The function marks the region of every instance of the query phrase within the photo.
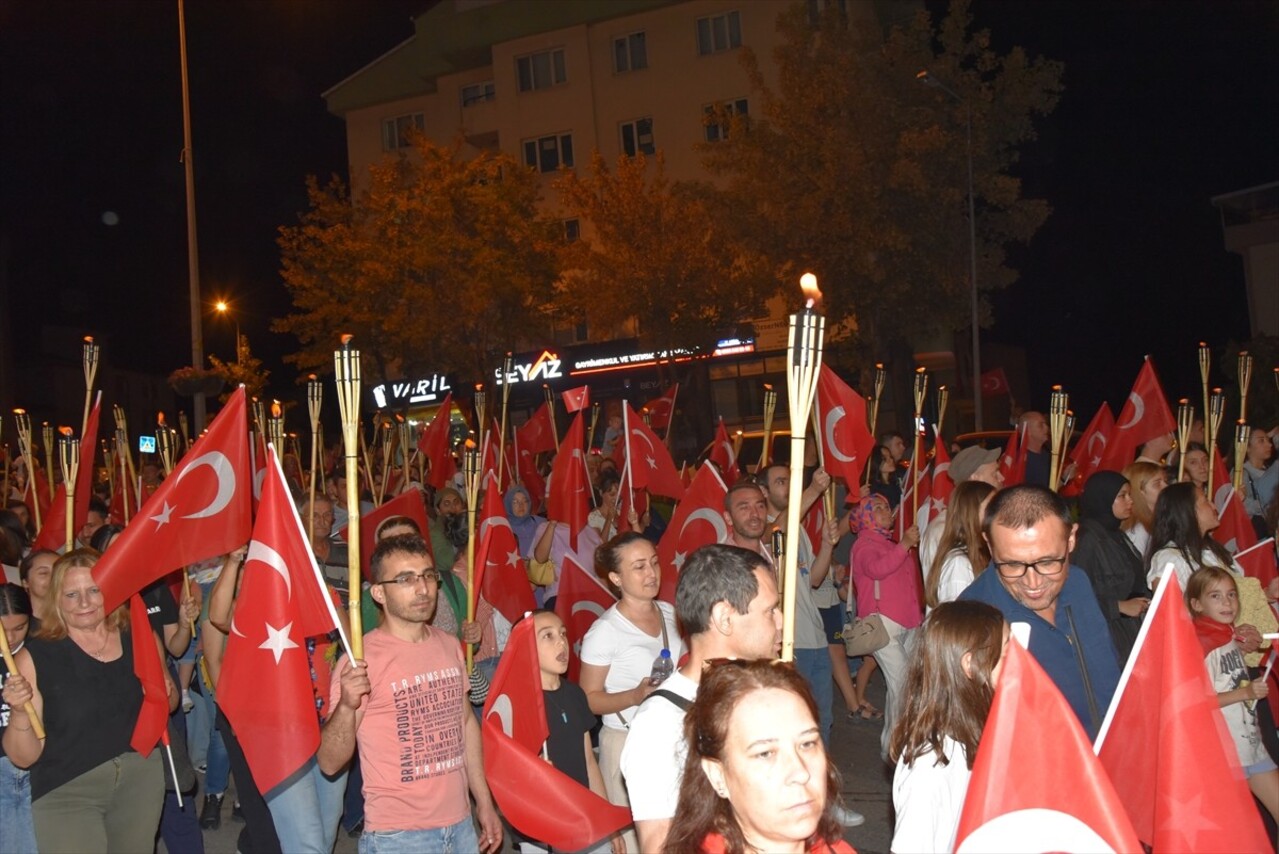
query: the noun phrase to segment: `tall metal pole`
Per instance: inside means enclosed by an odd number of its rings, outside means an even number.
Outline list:
[[[189,294],[192,355],[192,367],[199,371],[203,366],[202,310],[199,278],[192,140],[184,4],[183,0],[178,0],[178,14],[180,37],[180,55],[183,113],[183,148],[181,158],[184,166],[187,222]],[[206,428],[205,395],[198,391],[194,397],[195,430],[198,435]]]
[[[972,350],[972,384],[974,403],[975,430],[979,432],[983,430],[983,404],[981,390],[981,369],[978,284],[977,273],[977,252],[975,232],[975,209],[973,171],[972,130],[972,115],[971,106],[965,100],[967,133],[968,220],[969,224],[970,250],[971,318],[972,330],[971,340]]]

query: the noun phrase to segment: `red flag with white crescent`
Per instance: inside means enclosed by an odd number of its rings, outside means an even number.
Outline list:
[[[627,434],[625,441],[629,470],[629,483],[635,489],[646,489],[650,492],[678,500],[684,497],[685,488],[669,452],[660,438],[630,409],[629,405],[624,403],[624,423]]]
[[[418,448],[421,453],[430,463],[425,479],[427,483],[436,489],[441,489],[449,484],[457,470],[450,446],[450,426],[452,403],[450,391],[442,401],[433,420],[422,432],[418,442]]]
[[[616,603],[616,597],[592,574],[587,572],[572,554],[566,554],[562,563],[555,610],[567,627],[570,647],[570,661],[567,676],[571,681],[577,681],[580,670],[580,653],[582,642],[593,622]]]
[[[563,401],[567,412],[571,414],[590,407],[589,386],[584,385],[579,387],[563,391],[561,395]]]
[[[99,391],[87,422],[85,433],[81,438],[80,446],[82,455],[76,479],[74,501],[74,531],[79,532],[86,522],[96,472],[97,438],[100,410],[101,392]],[[66,483],[59,485],[54,499],[42,521],[42,526],[32,545],[32,549],[45,549],[60,551],[66,546]]]
[[[816,409],[820,431],[819,439],[824,455],[826,469],[833,477],[842,478],[849,487],[854,488],[859,484],[864,467],[876,443],[868,428],[865,399],[845,383],[827,365],[822,365],[817,386]]]
[[[505,513],[502,496],[494,489],[485,490],[479,532],[480,540],[476,555],[477,586],[484,598],[510,622],[515,623],[527,612],[536,607],[524,559],[520,556],[518,542]]]
[[[521,452],[534,454],[556,450],[556,437],[548,404],[544,404],[523,424],[515,428],[514,433]]]
[[[1176,430],[1176,422],[1158,379],[1152,360],[1148,356],[1144,361],[1130,393],[1110,434],[1099,468],[1120,471],[1135,458],[1137,447],[1159,436],[1172,433]]]
[[[143,691],[143,700],[129,746],[146,758],[158,743],[169,744],[167,724],[169,715],[168,694],[155,633],[147,616],[147,608],[140,595],[135,593],[130,600],[130,614],[133,669]]]
[[[661,395],[644,405],[649,414],[649,426],[654,430],[668,430],[673,416],[678,392],[679,384],[675,383]]]
[[[1070,492],[1078,492],[1093,472],[1099,469],[1115,422],[1107,402],[1102,402],[1097,411],[1082,433],[1080,438],[1069,454],[1069,458],[1076,466],[1075,475],[1068,484]]]
[[[562,442],[553,464],[549,494],[547,500],[547,517],[567,526],[572,547],[576,548],[577,535],[586,525],[590,510],[590,488],[583,450],[585,435],[582,413],[578,412]]]
[[[707,459],[718,467],[723,476],[723,482],[730,484],[735,483],[741,476],[733,443],[728,434],[723,418],[718,419],[716,431],[711,450]]]
[[[670,521],[658,544],[657,551],[662,574],[658,598],[673,604],[679,571],[690,554],[702,546],[726,541],[728,534],[728,525],[724,518],[724,501],[727,494],[727,487],[714,466],[703,465],[698,470],[683,500],[677,504]]]
[[[209,427],[94,567],[93,574],[104,599],[104,607],[109,613],[130,595],[176,568],[231,551],[249,541],[251,533],[251,491],[245,392],[240,386]]]

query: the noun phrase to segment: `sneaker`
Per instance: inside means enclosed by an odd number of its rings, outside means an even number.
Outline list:
[[[861,813],[836,805],[833,810],[833,816],[839,824],[845,827],[854,827],[862,825],[865,821],[865,817]]]
[[[220,828],[221,820],[221,811],[223,795],[206,795],[199,819],[199,824],[202,829],[216,830]]]
[[[231,817],[234,820],[241,823],[245,822],[245,817],[240,802],[235,801],[232,808]]]
[[[194,708],[194,701],[186,690],[183,690],[181,700],[181,708],[184,713],[190,713]]]

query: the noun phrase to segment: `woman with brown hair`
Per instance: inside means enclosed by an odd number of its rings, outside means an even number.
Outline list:
[[[896,820],[892,852],[950,851],[954,849],[955,836],[980,738],[992,700],[1010,630],[999,611],[988,604],[972,601],[958,601],[940,604],[927,619],[914,652],[906,682],[906,707],[893,730],[889,749],[897,764],[892,788]]]
[[[778,852],[782,854],[853,854],[834,815],[840,787],[837,771],[828,760],[820,732],[818,711],[805,679],[789,664],[768,660],[751,661],[729,660],[713,663],[701,679],[697,697],[685,718],[685,740],[688,749],[675,817],[666,839],[664,851],[736,854],[740,852]]]
[[[1167,472],[1164,467],[1154,463],[1139,460],[1131,463],[1122,470],[1122,474],[1128,481],[1133,504],[1131,516],[1122,524],[1122,529],[1133,544],[1137,553],[1144,556],[1149,546],[1151,534],[1154,528],[1154,510],[1160,494],[1168,484]]]
[[[982,514],[987,503],[996,490],[989,483],[969,479],[959,484],[951,496],[941,537],[925,583],[925,603],[930,611],[945,602],[954,601],[959,595],[986,567],[990,560],[988,548],[982,533]]]
[[[164,770],[159,749],[144,759],[129,745],[144,695],[133,665],[133,643],[154,643],[162,656],[159,639],[148,625],[131,627],[127,605],[107,614],[103,607],[103,597],[91,573],[99,555],[91,549],[77,549],[62,556],[54,565],[50,592],[41,627],[16,657],[19,674],[8,679],[2,693],[12,712],[3,737],[4,753],[19,767],[31,767],[32,814],[38,846],[43,851],[152,851],[164,799]],[[47,739],[37,739],[23,705],[30,700],[44,723]],[[178,694],[166,671],[170,712],[177,706]]]

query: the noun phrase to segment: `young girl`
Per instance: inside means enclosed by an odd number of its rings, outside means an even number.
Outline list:
[[[1209,566],[1196,571],[1190,578],[1184,595],[1194,618],[1197,632],[1208,651],[1205,660],[1225,720],[1247,777],[1249,788],[1275,820],[1279,822],[1279,769],[1266,753],[1257,720],[1256,703],[1269,695],[1268,686],[1263,682],[1251,682],[1241,649],[1235,639],[1233,624],[1239,612],[1238,590],[1233,574],[1218,567]]]
[[[592,748],[590,733],[597,719],[590,709],[584,692],[578,685],[563,678],[569,663],[569,645],[566,627],[560,617],[552,611],[541,609],[532,612],[549,734],[546,743],[546,755],[550,764],[582,785],[588,787],[602,798],[607,798],[604,782]],[[611,851],[615,854],[622,854],[623,849],[620,834],[614,834],[607,845],[597,846],[598,851]],[[521,842],[519,848],[525,854],[548,851],[540,842]]]
[[[980,738],[989,711],[1010,631],[999,611],[990,605],[972,601],[942,603],[932,611],[921,632],[906,679],[904,708],[892,734],[889,750],[897,765],[892,788],[896,822],[891,850],[897,853],[953,850],[956,832]]]
[[[36,851],[36,846],[31,811],[29,773],[17,767],[0,752],[0,851]],[[11,653],[16,654],[25,644],[32,612],[30,600],[25,589],[15,584],[2,584],[0,588],[0,619]],[[0,699],[0,736],[8,725],[10,716],[10,706]],[[9,673],[4,663],[0,660],[0,687],[8,680]]]

